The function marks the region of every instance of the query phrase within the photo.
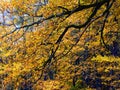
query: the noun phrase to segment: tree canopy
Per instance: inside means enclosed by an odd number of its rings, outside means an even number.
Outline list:
[[[91,75],[88,70],[90,70],[94,74],[93,77],[96,77],[95,71],[101,73],[106,73],[96,79],[99,80],[103,79],[103,86],[108,85],[107,81],[105,78],[108,73],[117,72],[117,76],[120,71],[117,71],[119,67],[120,63],[120,18],[120,0],[1,0],[0,7],[0,18],[1,16],[0,24],[0,32],[1,30],[0,39],[0,70],[1,88],[7,90],[42,90],[69,90],[71,87],[71,90],[78,90],[81,88],[86,88],[87,90],[91,90],[87,88],[98,88],[93,86],[85,79],[91,79]],[[116,81],[109,85],[113,86]],[[88,75],[83,75],[83,73],[88,73]],[[114,66],[114,69],[110,68]],[[82,80],[82,78],[86,80]]]

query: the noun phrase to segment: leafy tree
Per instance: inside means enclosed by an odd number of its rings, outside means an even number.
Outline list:
[[[42,88],[46,90],[46,88],[51,90],[58,89],[62,89],[66,90],[70,87],[68,83],[73,83],[73,86],[78,89],[81,88],[88,88],[89,85],[92,88],[97,88],[97,86],[93,87],[89,84],[88,79],[92,79],[88,76],[82,78],[85,80],[81,83],[79,78],[83,74],[79,72],[81,72],[83,68],[88,70],[88,66],[83,66],[86,65],[93,64],[92,58],[96,55],[96,60],[99,55],[106,56],[108,61],[110,61],[109,57],[114,55],[117,59],[119,55],[120,57],[120,52],[119,48],[120,46],[119,42],[120,14],[119,15],[120,7],[120,0],[89,0],[91,1],[85,0],[45,0],[14,0],[6,1],[2,0],[0,5],[1,9],[2,19],[0,28],[1,32],[0,45],[0,58],[1,56],[0,65],[1,65],[0,74],[4,80],[1,80],[5,86],[4,89],[11,88],[23,90],[32,89],[38,89]],[[83,84],[86,85],[83,87],[79,87],[79,84]],[[94,80],[98,85],[97,81],[101,82],[97,79]],[[77,78],[74,82],[74,77],[76,78],[77,75]],[[104,58],[100,61],[104,60],[105,56]],[[88,71],[86,71],[88,74],[89,75]]]

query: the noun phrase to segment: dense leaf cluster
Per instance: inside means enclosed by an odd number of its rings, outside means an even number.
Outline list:
[[[0,25],[0,79],[0,89],[5,90],[70,90],[78,90],[82,89],[91,90],[95,89],[102,90],[119,89],[120,71],[120,35],[120,0],[1,0],[0,7],[0,18],[1,16]]]

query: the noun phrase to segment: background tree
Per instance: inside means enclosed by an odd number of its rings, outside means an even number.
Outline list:
[[[84,0],[48,0],[13,0],[9,1],[2,1],[0,5],[1,9],[2,18],[0,30],[1,30],[1,42],[0,48],[1,52],[0,55],[2,59],[3,64],[1,64],[1,68],[0,73],[2,77],[3,75],[5,88],[11,87],[15,89],[36,88],[34,89],[44,88],[44,83],[52,85],[56,88],[58,88],[61,90],[61,87],[65,87],[64,90],[70,88],[67,83],[72,82],[72,77],[78,78],[82,75],[81,71],[87,72],[88,74],[83,77],[85,81],[83,86],[86,87],[90,85],[86,80],[91,79],[88,75],[89,75],[89,70],[88,67],[92,67],[93,61],[91,61],[94,56],[103,55],[99,57],[110,55],[118,56],[119,56],[119,20],[120,16],[119,12],[120,8],[120,0],[90,0],[92,1]],[[76,79],[73,86],[76,86],[78,80]],[[114,42],[112,45],[112,41],[117,43],[117,49]],[[52,79],[52,81],[48,82],[46,81]],[[56,82],[56,85],[52,84]],[[41,87],[38,87],[40,83]],[[88,66],[83,66],[87,64]],[[52,86],[48,88],[53,88]],[[81,88],[80,86],[76,88]],[[82,69],[85,67],[85,70]],[[79,85],[82,83],[78,84]],[[93,87],[96,88],[98,87]],[[117,51],[117,55],[116,54]]]

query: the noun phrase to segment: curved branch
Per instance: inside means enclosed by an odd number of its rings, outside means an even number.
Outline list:
[[[109,14],[109,10],[112,6],[114,2],[114,0],[113,0],[110,5],[109,1],[107,4],[106,10],[105,14],[106,13],[105,17],[103,21],[103,24],[101,28],[101,40],[107,50],[109,50],[109,47],[106,45],[103,34],[104,32],[105,24],[107,20]]]
[[[100,7],[106,3],[110,1],[111,0],[101,0],[103,1],[92,3],[94,4],[84,5],[79,5],[77,6],[71,10],[67,10],[61,13],[55,15],[53,14],[47,17],[48,18],[43,18],[37,21],[30,24],[26,25],[16,28],[14,28],[16,29],[11,32],[3,36],[4,37],[10,34],[15,32],[15,30],[16,32],[18,28],[19,29],[29,27],[36,25],[38,25],[43,22],[47,20],[53,19],[54,18],[63,17],[67,15],[69,16],[72,15],[72,14],[83,10],[86,9],[90,8],[95,7],[99,8]],[[76,27],[80,28],[82,26],[71,25],[66,28]],[[85,23],[84,27],[86,25]],[[87,23],[87,22],[86,21],[86,23]]]

